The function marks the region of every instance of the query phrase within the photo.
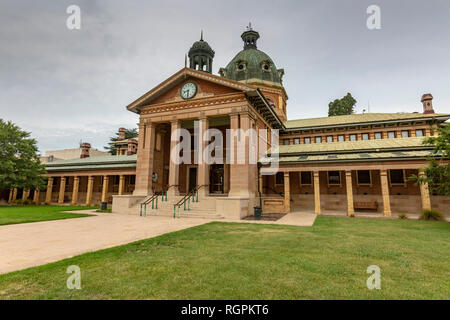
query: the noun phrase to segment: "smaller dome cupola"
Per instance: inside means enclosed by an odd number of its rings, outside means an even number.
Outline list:
[[[251,23],[249,23],[249,26],[248,26],[246,31],[242,33],[241,37],[244,42],[244,50],[249,49],[257,49],[257,40],[258,40],[260,36],[258,32],[253,30],[251,26]]]
[[[189,67],[193,69],[202,71],[212,73],[212,64],[215,53],[206,41],[203,40],[203,32],[202,30],[200,40],[195,42],[190,49],[188,54],[189,58]]]

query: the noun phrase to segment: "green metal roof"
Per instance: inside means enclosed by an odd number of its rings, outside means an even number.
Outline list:
[[[105,156],[82,158],[78,159],[62,160],[53,162],[45,163],[46,170],[50,172],[55,171],[67,171],[90,170],[112,169],[135,168],[136,166],[137,155],[122,155],[118,156]]]
[[[250,48],[240,51],[225,68],[221,68],[221,72],[224,77],[233,80],[246,82],[246,80],[257,79],[274,82],[275,83],[282,84],[282,77],[284,73],[283,69],[278,70],[273,61],[267,54],[257,49]],[[267,65],[267,71],[263,68]],[[239,69],[242,64],[242,70]]]
[[[307,163],[311,162],[315,163],[338,162],[350,162],[373,161],[386,161],[405,160],[424,159],[431,154],[431,150],[420,150],[416,151],[388,152],[379,152],[351,153],[331,155],[314,155],[292,156],[282,156],[279,158],[265,158],[261,159],[261,163],[266,164],[271,163],[269,162],[284,164],[303,163]]]
[[[432,154],[433,147],[422,144],[424,137],[414,137],[410,138],[404,138],[365,140],[326,143],[287,145],[283,145],[279,146],[279,157],[270,157],[272,150],[269,150],[268,155],[260,159],[261,164],[267,164],[271,162],[280,163],[328,162],[353,161],[370,161],[423,159]]]
[[[349,141],[341,142],[321,143],[286,145],[279,145],[279,154],[319,154],[323,153],[327,154],[334,153],[345,153],[359,151],[371,151],[369,152],[384,150],[389,150],[406,149],[411,150],[428,149],[432,149],[431,145],[430,147],[422,144],[424,137],[412,137],[408,138],[401,138],[383,139],[367,140]],[[268,153],[272,152],[271,148]]]
[[[382,122],[394,122],[402,120],[424,120],[436,118],[440,120],[444,121],[450,118],[450,114],[433,114],[411,113],[366,113],[362,114],[356,114],[337,116],[314,118],[291,120],[284,122],[286,129],[312,129],[329,126],[331,127],[338,126],[360,125],[364,124]]]

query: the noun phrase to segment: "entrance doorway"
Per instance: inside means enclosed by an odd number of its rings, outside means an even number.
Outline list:
[[[224,165],[222,164],[214,164],[210,166],[210,193],[221,194],[225,193],[224,192]]]
[[[187,192],[189,192],[193,190],[197,185],[197,167],[190,167],[188,173],[188,188]]]

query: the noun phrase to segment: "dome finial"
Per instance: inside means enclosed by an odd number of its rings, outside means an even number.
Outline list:
[[[193,69],[200,70],[205,72],[212,73],[212,63],[215,53],[206,41],[203,40],[203,30],[201,30],[201,36],[200,40],[195,42],[190,49],[188,54],[189,60],[189,67]]]
[[[249,25],[245,28],[247,29],[241,36],[241,37],[244,42],[244,50],[249,49],[257,49],[257,44],[256,46],[257,41],[259,38],[260,37],[258,32],[252,29],[251,22],[249,22]]]

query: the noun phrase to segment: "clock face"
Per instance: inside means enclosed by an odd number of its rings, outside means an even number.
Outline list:
[[[181,89],[180,94],[183,99],[189,99],[195,96],[197,90],[197,86],[193,83],[192,82],[188,82],[184,84]]]

